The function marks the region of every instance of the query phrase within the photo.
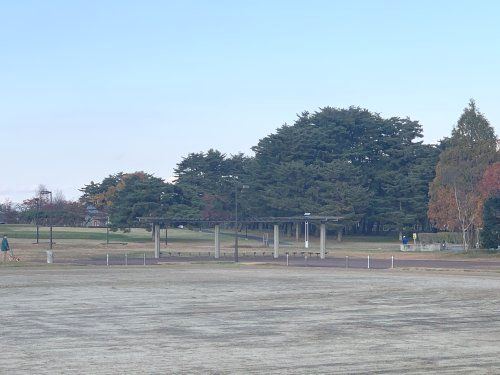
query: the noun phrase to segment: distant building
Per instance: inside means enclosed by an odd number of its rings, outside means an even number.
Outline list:
[[[89,227],[105,227],[107,224],[108,219],[108,215],[104,212],[99,210],[93,205],[87,205],[86,210],[86,215],[84,221],[84,226]]]

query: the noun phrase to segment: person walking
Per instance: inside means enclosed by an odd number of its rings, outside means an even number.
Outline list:
[[[5,263],[6,261],[7,253],[10,249],[9,243],[6,235],[4,235],[1,245],[1,251],[3,255],[3,262]]]
[[[407,237],[405,236],[403,236],[402,241],[403,246],[403,250],[406,251],[408,250],[408,242],[409,242]]]

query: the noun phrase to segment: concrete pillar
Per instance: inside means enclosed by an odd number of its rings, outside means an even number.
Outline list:
[[[279,255],[279,226],[280,225],[276,224],[274,226],[274,258],[277,259]]]
[[[214,238],[215,244],[214,255],[216,259],[219,259],[220,257],[220,225],[215,225],[214,230]]]
[[[300,223],[294,223],[295,227],[295,233],[296,241],[298,244],[300,237]]]
[[[320,257],[321,259],[325,259],[326,251],[326,225],[325,223],[321,223],[320,226]]]
[[[154,228],[155,247],[155,258],[158,259],[160,258],[160,225],[155,223]]]

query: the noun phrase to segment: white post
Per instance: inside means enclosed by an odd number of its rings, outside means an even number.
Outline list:
[[[277,259],[279,255],[279,226],[280,225],[276,224],[274,226],[274,258]]]
[[[394,267],[394,256],[391,256],[391,269],[395,268]]]
[[[219,259],[220,257],[220,225],[216,224],[214,228],[214,234],[215,248],[214,255],[215,259]]]
[[[146,253],[144,253],[143,256],[143,265],[146,266]]]
[[[370,257],[368,254],[367,261],[367,267],[369,270],[370,266]]]
[[[125,266],[128,266],[128,254],[125,254]]]
[[[289,266],[289,255],[287,252],[286,257],[286,265]]]
[[[309,228],[308,221],[305,221],[305,230],[304,234],[305,242],[305,247],[306,249],[309,248]]]
[[[321,223],[320,226],[320,257],[321,259],[325,259],[326,253],[326,225],[325,223]]]
[[[106,254],[106,265],[109,266],[109,254]]]
[[[155,258],[158,259],[160,258],[160,226],[159,224],[155,224],[155,234],[154,232],[155,238]]]
[[[348,256],[346,256],[345,266],[347,270],[348,267]]]

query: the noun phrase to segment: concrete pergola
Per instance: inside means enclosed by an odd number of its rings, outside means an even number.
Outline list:
[[[271,217],[247,219],[238,220],[238,223],[247,224],[269,223],[273,224],[274,234],[274,242],[273,240],[274,250],[273,255],[276,260],[279,256],[279,223],[295,223],[308,222],[320,224],[320,258],[325,260],[326,252],[326,222],[338,222],[342,220],[342,217],[334,216],[317,216],[309,215],[307,216],[277,217]],[[151,223],[154,227],[154,246],[155,258],[160,258],[160,229],[161,225],[167,226],[173,222],[175,223],[210,224],[214,224],[214,259],[220,258],[220,224],[227,224],[236,223],[236,220],[213,220],[185,218],[151,217],[137,217],[139,222]],[[298,238],[298,226],[296,226],[296,235]]]

